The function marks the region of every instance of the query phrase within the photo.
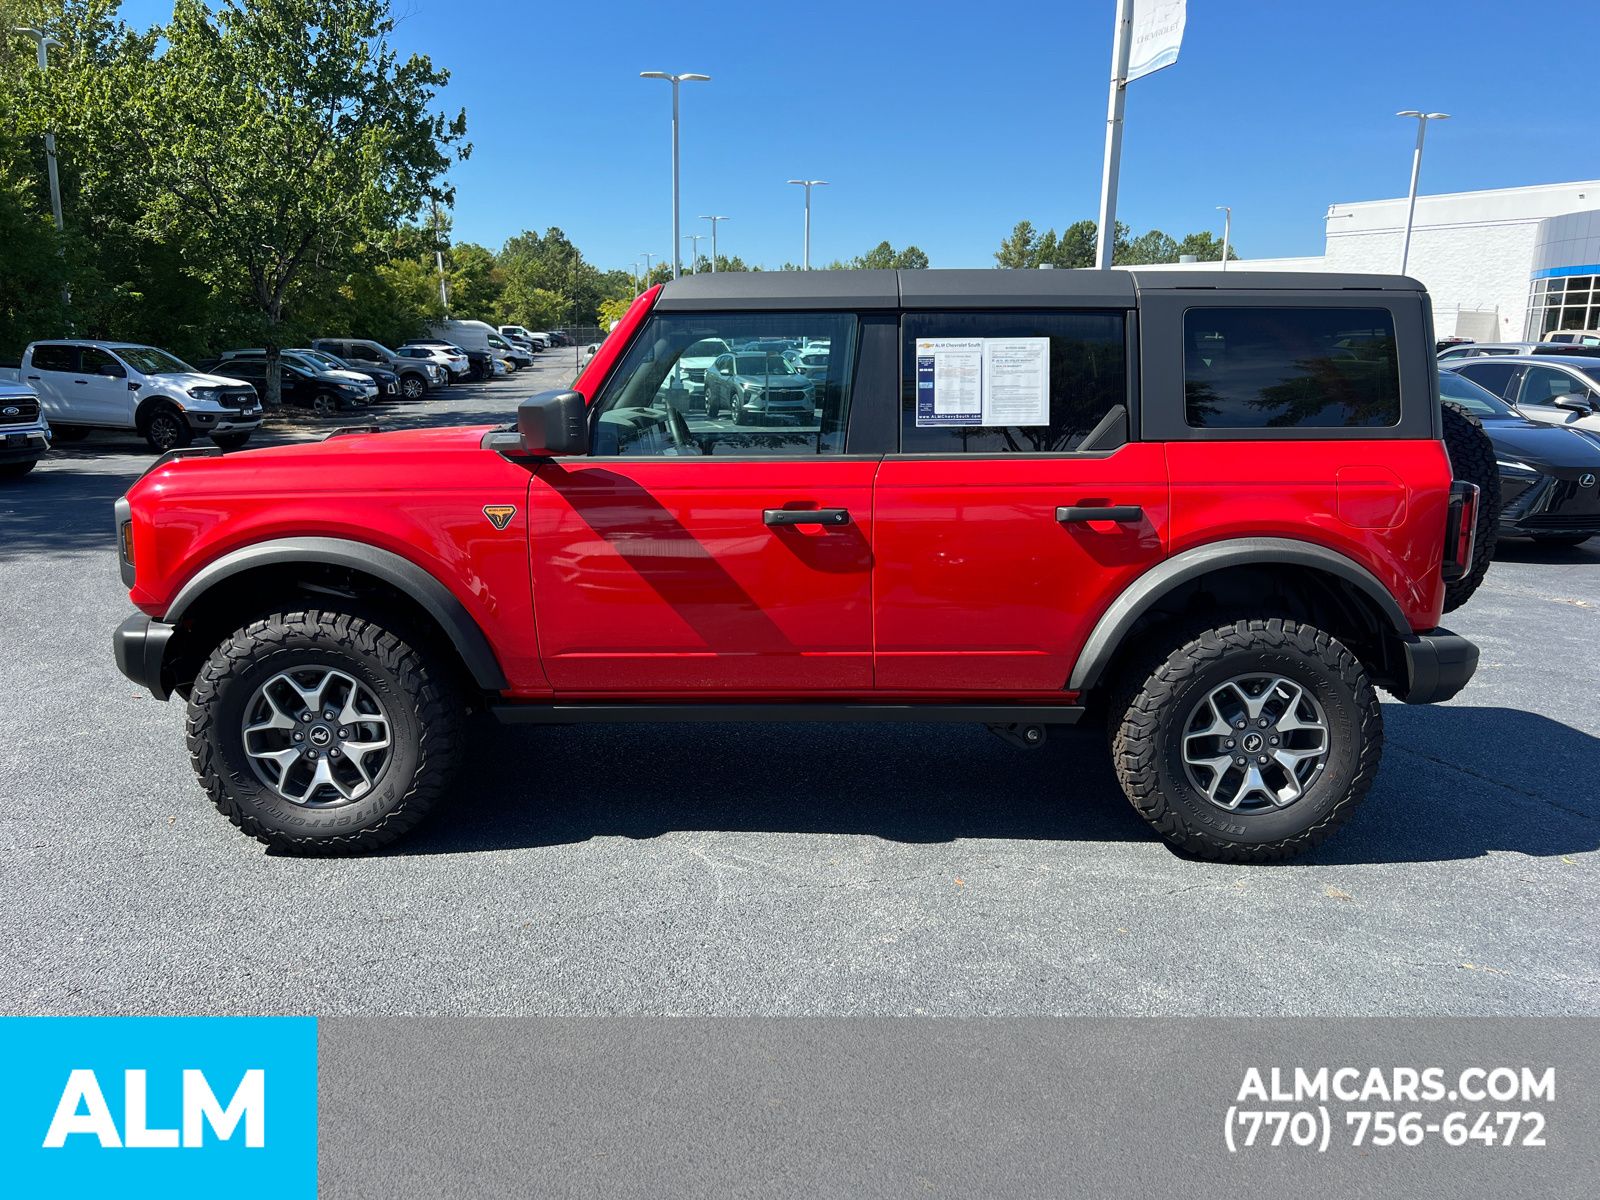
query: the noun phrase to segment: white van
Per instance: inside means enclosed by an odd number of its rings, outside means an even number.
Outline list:
[[[498,339],[501,335],[495,327],[483,321],[469,320],[449,320],[430,325],[430,332],[434,338],[451,343],[465,350],[479,350],[488,351],[494,349],[490,340],[491,335]]]

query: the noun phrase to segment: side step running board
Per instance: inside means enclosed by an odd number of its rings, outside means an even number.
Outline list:
[[[997,725],[1071,725],[1083,718],[1083,707],[1061,705],[834,703],[769,703],[756,701],[724,704],[572,702],[556,703],[493,703],[488,708],[504,724],[546,724],[674,722],[970,722]]]

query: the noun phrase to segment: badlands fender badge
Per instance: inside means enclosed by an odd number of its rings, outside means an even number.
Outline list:
[[[483,507],[482,511],[497,530],[504,530],[517,511],[515,505],[488,505]]]

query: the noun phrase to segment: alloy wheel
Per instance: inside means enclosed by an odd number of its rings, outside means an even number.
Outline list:
[[[1321,706],[1303,685],[1278,674],[1239,675],[1211,689],[1191,710],[1182,733],[1182,758],[1188,781],[1210,802],[1227,811],[1266,811],[1285,808],[1300,799],[1326,766],[1330,747],[1329,727]]]
[[[286,801],[306,807],[325,808],[354,802],[369,794],[381,778],[392,756],[391,722],[385,710],[372,691],[346,672],[314,665],[281,672],[259,686],[245,707],[241,728],[243,749],[257,778]]]

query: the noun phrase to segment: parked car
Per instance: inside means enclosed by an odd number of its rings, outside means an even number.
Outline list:
[[[1530,537],[1544,545],[1577,546],[1600,533],[1600,438],[1529,420],[1493,393],[1471,381],[1461,369],[1440,372],[1441,397],[1446,403],[1455,404],[1476,418],[1493,443],[1502,497],[1498,536]]]
[[[490,379],[493,375],[492,356],[487,348],[466,348],[451,342],[430,339],[408,342],[402,349],[413,347],[443,351],[452,363],[459,358],[466,358],[465,378],[475,381]]]
[[[196,435],[207,436],[224,449],[243,445],[261,422],[261,406],[254,388],[233,374],[207,374],[154,347],[122,342],[55,340],[35,342],[26,348],[19,369],[0,373],[0,377],[32,387],[56,436],[65,441],[79,440],[94,429],[135,430],[153,449],[161,452],[188,445]]]
[[[1508,342],[1504,343],[1469,343],[1452,347],[1438,354],[1438,358],[1442,362],[1490,356],[1533,355],[1600,355],[1600,346],[1592,347],[1546,342]]]
[[[685,399],[679,406],[685,411],[706,409],[705,398],[707,372],[718,358],[732,352],[728,343],[720,338],[701,339],[684,350],[669,376],[669,386],[681,389]]]
[[[1531,357],[1499,357],[1486,361],[1452,362],[1441,366],[1457,372],[1511,404],[1526,417],[1545,423],[1586,430],[1600,435],[1600,360],[1581,358]]]
[[[0,382],[0,481],[16,479],[28,474],[50,449],[52,434],[48,421],[43,414],[39,398],[32,388],[15,382]]]
[[[534,333],[519,325],[501,325],[498,330],[501,336],[511,340],[519,341],[537,351],[548,348],[552,344],[548,335]]]
[[[345,372],[364,378],[372,383],[376,392],[373,399],[386,401],[399,398],[399,377],[396,372],[376,365],[359,367],[331,353],[320,351],[313,348],[296,348],[293,352],[333,372]]]
[[[419,400],[431,389],[440,388],[449,382],[449,370],[442,364],[407,356],[371,340],[346,338],[321,338],[312,340],[312,348],[339,358],[355,369],[388,369],[398,376],[399,395],[408,400]]]
[[[816,382],[825,380],[829,371],[830,355],[830,348],[824,345],[784,351],[784,357],[795,370]]]
[[[757,350],[723,354],[713,361],[705,376],[705,404],[707,415],[715,418],[727,412],[737,424],[779,416],[809,419],[815,415],[815,385],[811,379],[801,374],[785,360],[780,350]]]
[[[1469,597],[1480,487],[1453,477],[1446,436],[1493,454],[1481,427],[1444,424],[1425,290],[1401,277],[1141,271],[894,271],[694,275],[650,290],[635,302],[573,389],[524,400],[514,425],[359,433],[237,457],[172,460],[140,479],[116,505],[121,569],[137,610],[114,635],[118,668],[158,697],[188,702],[188,755],[213,803],[246,833],[291,853],[345,853],[390,844],[451,795],[469,711],[517,724],[723,719],[973,721],[1020,747],[1039,746],[1050,727],[1104,719],[1115,772],[1138,815],[1185,853],[1231,862],[1275,861],[1317,845],[1354,811],[1377,776],[1383,740],[1378,687],[1414,704],[1451,698],[1475,672],[1477,648],[1439,625],[1443,611]],[[807,429],[782,421],[696,429],[660,397],[679,354],[707,336],[734,343],[775,329],[856,349],[852,369],[816,392],[822,411]],[[1350,339],[1381,352],[1352,358]],[[1060,772],[1063,794],[1084,773]]]
[[[488,338],[490,350],[505,359],[511,366],[513,370],[532,366],[535,360],[533,352],[524,346],[518,345],[496,334],[491,334]]]
[[[1573,344],[1591,347],[1600,347],[1600,331],[1592,330],[1567,330],[1548,332],[1542,340],[1547,343]]]
[[[287,361],[279,361],[280,395],[285,405],[312,410],[318,417],[328,418],[360,411],[366,406],[366,388],[330,372],[314,371]],[[226,369],[251,383],[263,396],[267,391],[267,364],[264,358],[240,358],[227,361]]]
[[[408,343],[398,348],[396,353],[405,360],[425,364],[430,364],[446,372],[448,379],[453,382],[468,377],[471,372],[471,364],[466,354],[454,348],[443,344],[433,345],[423,345]]]
[[[280,361],[293,365],[310,374],[326,376],[354,386],[360,390],[360,399],[367,404],[378,398],[380,390],[372,376],[343,367],[316,350],[286,349],[279,352]],[[262,348],[225,350],[217,361],[218,366],[225,369],[229,363],[246,359],[258,359],[265,361],[268,352]]]

